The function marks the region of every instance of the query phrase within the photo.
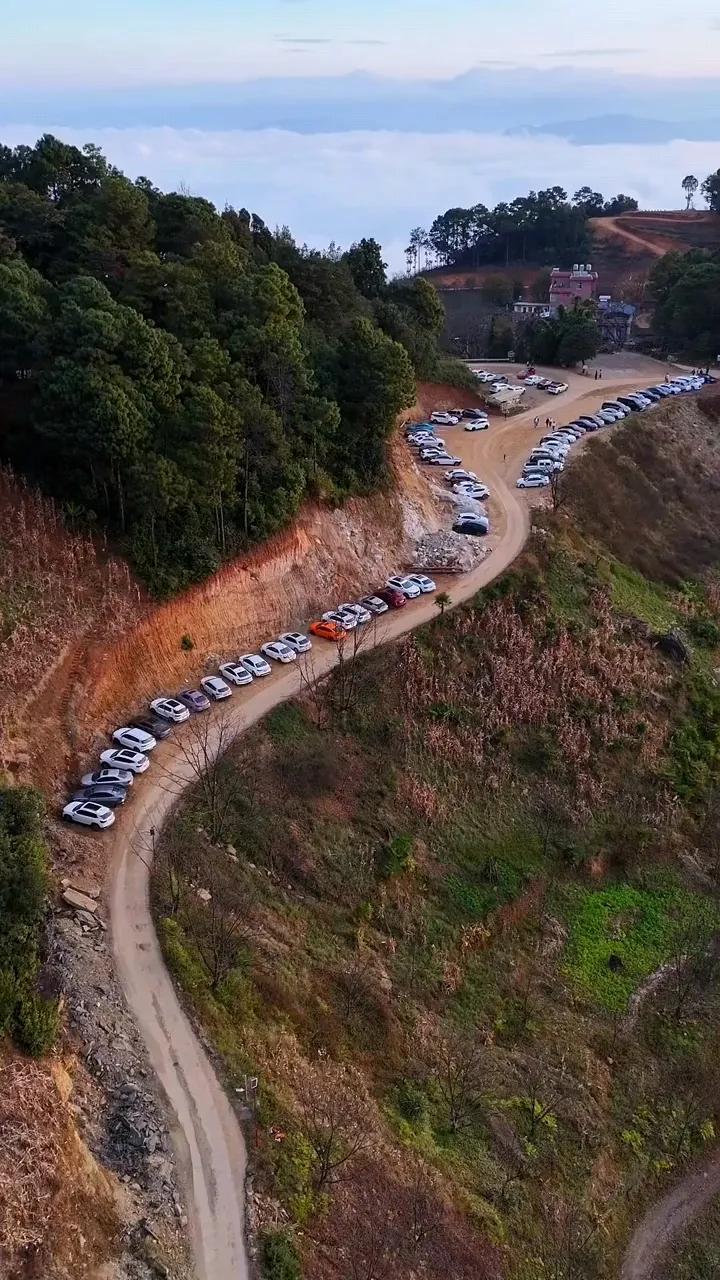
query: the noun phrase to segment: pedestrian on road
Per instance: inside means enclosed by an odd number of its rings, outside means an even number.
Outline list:
[[[601,368],[599,371],[599,379],[602,380],[603,374],[603,372]]]
[[[507,459],[507,455],[505,452],[503,455],[503,462],[505,463]]]
[[[598,371],[599,370],[595,369],[594,376],[594,380],[598,381]]]
[[[535,430],[539,428],[540,421],[539,416],[536,415],[534,419],[534,424]]]

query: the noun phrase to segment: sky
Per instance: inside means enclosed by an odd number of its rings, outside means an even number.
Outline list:
[[[375,234],[393,268],[400,268],[409,230],[452,205],[495,202],[555,182],[572,191],[586,183],[608,195],[623,190],[652,207],[677,207],[681,201],[680,180],[690,170],[702,177],[720,165],[720,8],[716,0],[603,0],[392,0],[195,0],[66,0],[0,0],[0,141],[14,145],[50,131],[76,142],[94,141],[132,177],[142,172],[165,190],[183,186],[216,202],[250,206],[271,225],[289,224],[298,240],[319,246]]]

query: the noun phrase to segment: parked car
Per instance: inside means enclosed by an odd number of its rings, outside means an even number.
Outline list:
[[[216,701],[224,700],[232,696],[232,691],[226,681],[217,676],[208,676],[202,678],[200,682],[203,689],[211,700]]]
[[[96,827],[100,829],[105,829],[111,826],[115,820],[115,815],[112,810],[105,806],[96,802],[81,800],[72,800],[63,808],[62,815],[64,820],[91,827]]]
[[[81,782],[83,787],[99,784],[111,784],[129,787],[134,783],[134,776],[129,770],[105,767],[83,775]]]
[[[175,698],[164,697],[153,700],[149,705],[152,711],[163,719],[176,723],[183,723],[189,719],[190,712],[187,706]]]
[[[452,527],[454,532],[472,536],[484,536],[488,534],[490,527],[488,519],[480,515],[470,515],[470,512],[456,518]]]
[[[261,647],[261,654],[266,658],[285,664],[291,663],[297,660],[297,652],[292,648],[280,640],[265,643]]]
[[[436,584],[433,579],[426,575],[418,573],[413,573],[408,576],[410,581],[414,582],[419,586],[422,593],[427,594],[435,592],[437,588]]]
[[[362,598],[360,602],[362,606],[370,612],[374,616],[379,616],[387,612],[389,608],[388,603],[377,595],[372,594]]]
[[[356,618],[356,624],[365,624],[371,621],[372,613],[364,605],[357,603],[343,603],[338,606],[338,612],[344,615],[349,615]]]
[[[461,496],[471,497],[476,500],[481,501],[486,500],[491,496],[487,486],[477,482],[467,481],[463,481],[452,485],[453,492]]]
[[[430,448],[422,448],[419,453],[419,457],[421,461],[428,461],[438,456],[442,456],[445,452],[444,448],[437,446]]]
[[[558,382],[550,385],[547,388],[548,393],[555,395],[561,394],[567,391],[569,387],[569,384],[562,382]]]
[[[487,419],[476,419],[466,423],[463,429],[467,432],[474,432],[489,429],[489,420]]]
[[[333,621],[319,620],[311,623],[309,629],[312,634],[320,638],[335,642],[340,641],[346,638],[347,634],[346,630],[338,623]]]
[[[537,387],[543,380],[541,376],[536,374],[529,374],[524,377],[525,384],[526,386]],[[518,375],[519,378],[522,375]]]
[[[376,592],[378,598],[385,602],[390,608],[395,609],[404,607],[406,603],[406,598],[403,592],[396,588],[387,585]]]
[[[430,465],[439,466],[454,466],[460,464],[463,460],[458,456],[447,454],[439,454],[430,460]]]
[[[128,719],[128,725],[139,729],[149,734],[159,741],[164,740],[170,736],[172,732],[172,726],[166,721],[162,720],[158,717],[146,714]]]
[[[457,425],[459,418],[453,414],[446,411],[433,411],[430,416],[431,421],[440,425]]]
[[[436,435],[425,434],[413,438],[412,442],[419,448],[423,448],[438,449],[447,447],[444,439]]]
[[[524,467],[522,474],[524,475],[537,472],[550,474],[563,469],[565,464],[558,460],[553,460],[542,457],[536,457],[531,455]]]
[[[191,712],[198,713],[206,711],[210,708],[210,702],[206,694],[198,690],[189,690],[178,693],[177,700],[187,707]]]
[[[254,677],[264,677],[271,675],[271,668],[268,662],[263,658],[256,654],[243,654],[238,660],[238,664],[243,667]]]
[[[115,808],[125,803],[128,793],[127,788],[117,784],[106,784],[93,784],[82,788],[74,794],[73,800],[84,801],[90,801],[107,806],[109,808]]]
[[[237,662],[219,664],[219,669],[225,680],[237,686],[246,686],[251,684],[253,679],[251,672]]]
[[[549,476],[545,474],[537,473],[533,475],[521,476],[516,483],[516,487],[522,489],[528,488],[547,487],[550,482]]]
[[[409,599],[416,598],[421,595],[421,587],[407,575],[396,575],[391,577],[387,580],[386,587],[395,589],[401,591],[404,596]]]
[[[485,411],[477,408],[467,408],[462,411],[462,418],[469,420],[476,420],[478,419],[487,420],[488,416]]]
[[[322,616],[322,621],[334,623],[346,632],[354,629],[358,626],[358,621],[354,614],[345,614],[338,610],[326,611]]]
[[[112,739],[124,747],[146,754],[154,749],[157,744],[156,739],[150,734],[136,727],[124,726],[115,730],[112,734]]]
[[[445,473],[445,479],[451,482],[455,482],[463,480],[477,481],[477,475],[473,472],[461,468],[459,469],[452,469]]]
[[[135,774],[144,773],[149,767],[150,762],[148,756],[138,751],[125,748],[111,748],[102,752],[100,756],[101,762],[110,767],[128,770]]]
[[[282,634],[279,638],[281,642],[287,645],[298,654],[303,654],[309,652],[312,647],[312,643],[305,633],[291,632]]]

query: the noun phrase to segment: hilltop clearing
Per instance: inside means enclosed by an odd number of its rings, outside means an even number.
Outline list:
[[[510,572],[472,601],[397,644],[359,660],[351,686],[342,671],[305,696],[276,709],[221,762],[214,775],[224,800],[219,829],[205,789],[191,792],[163,837],[153,889],[166,955],[236,1085],[247,1071],[260,1076],[255,1162],[266,1276],[470,1275],[615,1277],[632,1224],[668,1181],[713,1140],[720,1117],[714,1083],[720,994],[715,956],[720,705],[713,675],[720,638],[714,491],[699,539],[684,536],[684,505],[699,503],[718,466],[716,407],[688,401],[624,423],[609,442],[588,441],[558,513],[540,515],[528,550]],[[596,485],[615,499],[611,538],[602,500],[583,518],[585,497]],[[686,636],[687,666],[666,657],[664,638],[673,630]],[[667,544],[656,511],[668,503]],[[630,998],[645,989],[630,1029]]]

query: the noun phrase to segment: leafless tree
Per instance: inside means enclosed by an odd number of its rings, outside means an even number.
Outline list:
[[[717,949],[711,942],[716,926],[716,916],[712,907],[699,901],[692,908],[692,912],[679,928],[674,941],[670,959],[672,981],[673,1015],[676,1019],[680,1018],[692,993],[700,986],[707,983],[717,965]]]
[[[488,1062],[486,1045],[479,1036],[456,1031],[442,1031],[430,1037],[426,1049],[429,1065],[447,1110],[450,1127],[454,1132],[471,1122],[481,1104],[483,1091],[486,1086],[488,1077]]]
[[[368,1140],[369,1119],[367,1113],[368,1102],[358,1073],[327,1058],[318,1058],[315,1062],[303,1065],[294,1084],[304,1131],[315,1157],[314,1182],[316,1191],[320,1193],[339,1178],[342,1171],[347,1173],[347,1168],[363,1150]]]
[[[204,884],[196,886],[192,910],[185,912],[186,924],[210,978],[212,990],[216,990],[238,964],[246,935],[248,918],[253,901],[246,884],[241,888],[222,860],[222,854],[214,850],[203,862],[201,875]]]
[[[166,908],[171,916],[177,916],[187,895],[190,886],[197,876],[197,854],[195,842],[183,823],[171,823],[163,835],[155,852],[154,863],[160,875],[166,898]]]
[[[533,1144],[536,1140],[539,1128],[548,1117],[553,1116],[558,1105],[567,1094],[567,1083],[563,1071],[553,1073],[540,1058],[534,1058],[526,1072],[524,1089],[521,1098],[527,1119],[526,1139]]]
[[[602,1218],[589,1216],[580,1206],[554,1198],[546,1203],[543,1215],[543,1228],[539,1237],[539,1251],[543,1269],[542,1274],[549,1280],[585,1280],[590,1270],[592,1245],[602,1226]]]
[[[198,786],[207,816],[208,834],[215,844],[223,838],[231,810],[240,795],[247,795],[249,781],[254,777],[254,770],[240,769],[238,762],[225,759],[226,753],[235,740],[237,730],[226,711],[222,708],[218,716],[198,715],[191,720],[177,737],[175,745],[181,761],[164,766],[164,779],[168,789],[179,791],[186,783],[189,774]]]

